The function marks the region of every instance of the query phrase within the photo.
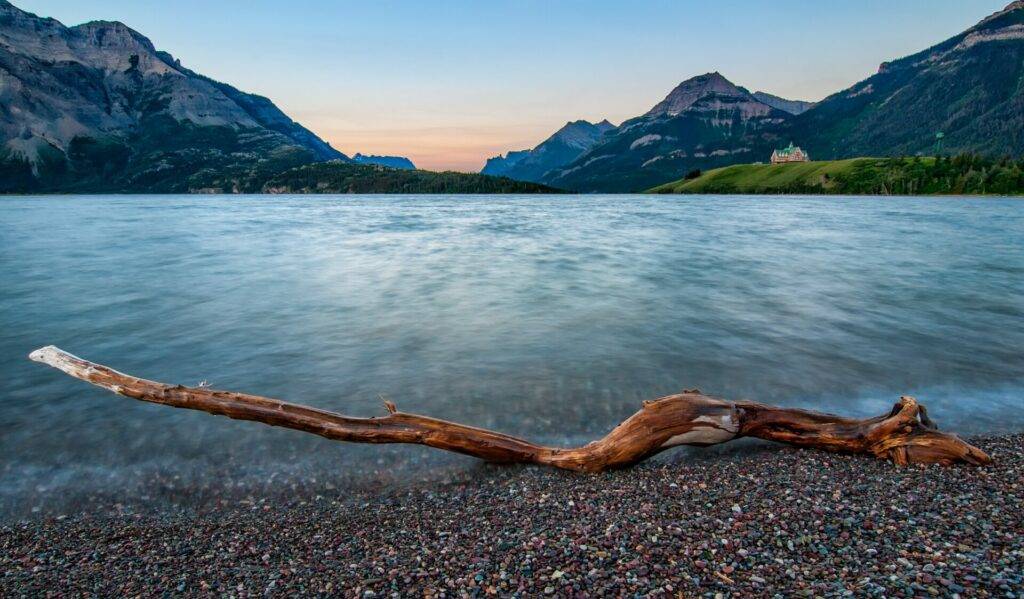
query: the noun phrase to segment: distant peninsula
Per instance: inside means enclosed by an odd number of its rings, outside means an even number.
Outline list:
[[[554,188],[539,184],[473,173],[447,172],[437,172],[421,170],[397,169],[378,165],[356,164],[343,161],[331,161],[304,165],[286,171],[270,178],[263,187],[263,193],[283,194],[374,194],[378,193],[397,194],[532,194],[565,193]]]
[[[402,156],[366,155],[357,152],[351,159],[358,164],[370,164],[405,170],[412,170],[417,168],[410,159]]]
[[[704,172],[694,171],[682,179],[652,188],[646,193],[665,194],[763,194],[768,195],[801,194],[862,195],[1024,195],[1024,160],[993,159],[975,155],[965,154],[951,157],[870,158],[773,164],[748,164],[728,166]]]

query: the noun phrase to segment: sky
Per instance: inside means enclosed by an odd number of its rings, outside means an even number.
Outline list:
[[[960,32],[1001,8],[1010,0],[772,0],[446,0],[289,0],[12,0],[19,8],[72,25],[96,19],[123,21],[193,70],[273,100],[283,111],[345,153],[408,155],[421,169],[478,171],[488,157],[536,145],[565,123],[577,119],[621,121],[646,112],[683,79],[717,70],[736,84],[793,99],[818,100],[873,74],[881,62],[914,53]]]

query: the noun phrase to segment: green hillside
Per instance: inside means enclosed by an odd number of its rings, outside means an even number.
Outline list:
[[[626,121],[573,161],[547,172],[540,181],[557,187],[583,192],[629,192],[661,184],[694,169],[708,170],[763,159],[792,140],[816,159],[838,160],[866,156],[893,157],[945,153],[977,153],[992,157],[1024,155],[1024,0],[1018,0],[963,32],[918,53],[880,65],[879,70],[851,87],[832,94],[801,113],[787,113],[714,72],[685,81],[648,113]]]
[[[517,181],[504,177],[455,172],[437,172],[421,170],[397,169],[375,165],[364,165],[335,161],[310,164],[291,169],[270,178],[263,187],[264,193],[291,193],[368,194],[381,193],[404,194],[515,194],[564,193],[559,190],[539,184]]]
[[[648,193],[671,194],[814,194],[861,195],[1024,195],[1024,160],[997,160],[971,155],[962,155],[950,158],[866,158],[773,165],[759,164],[736,165],[713,170],[652,188]]]

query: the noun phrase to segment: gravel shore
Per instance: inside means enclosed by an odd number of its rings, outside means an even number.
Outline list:
[[[682,454],[667,460],[605,475],[579,475],[536,468],[482,467],[451,483],[343,493],[326,485],[290,493],[215,500],[188,510],[98,510],[9,524],[0,528],[0,596],[145,595],[259,596],[263,595],[424,596],[675,596],[740,597],[751,596],[1024,597],[1024,434],[974,440],[997,460],[991,468],[896,467],[878,460],[772,446],[731,453]]]

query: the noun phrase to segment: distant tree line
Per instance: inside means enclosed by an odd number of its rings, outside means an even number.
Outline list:
[[[437,172],[421,170],[402,170],[375,165],[368,165],[337,162],[326,162],[307,165],[286,171],[270,178],[263,187],[264,191],[272,193],[345,193],[368,194],[380,193],[399,194],[407,193],[424,194],[508,194],[559,193],[559,191],[543,185],[512,180],[508,178],[457,172]]]
[[[960,154],[955,156],[921,157],[864,158],[771,165],[757,164],[735,165],[701,173],[696,170],[689,172],[684,178],[653,189],[655,193],[750,194],[911,195],[1024,195],[1024,158],[996,158],[975,154]]]
[[[987,195],[1024,195],[1024,159],[1001,158],[995,159],[976,154],[960,154],[951,157],[921,158],[890,158],[856,165],[847,172],[836,175],[829,191],[833,193],[848,194],[916,195],[942,194]]]

